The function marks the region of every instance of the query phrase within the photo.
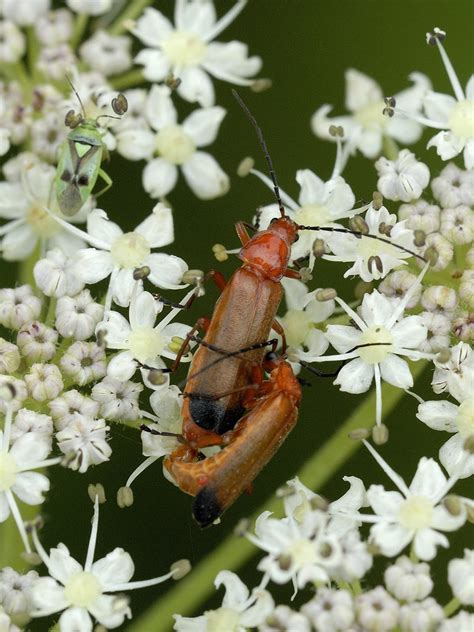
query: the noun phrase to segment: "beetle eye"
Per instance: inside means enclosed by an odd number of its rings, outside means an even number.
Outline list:
[[[77,181],[78,185],[81,186],[87,186],[89,182],[89,178],[87,175],[83,174],[81,175],[80,175]]]
[[[273,362],[273,361],[277,360],[279,356],[278,355],[276,352],[270,351],[265,356],[265,361]]]
[[[269,225],[273,224],[274,223],[280,218],[277,217],[275,217],[271,219]]]

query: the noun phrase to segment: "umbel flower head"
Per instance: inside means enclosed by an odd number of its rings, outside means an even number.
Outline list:
[[[94,562],[99,520],[99,501],[96,495],[90,540],[85,562],[83,566],[71,556],[67,547],[61,543],[47,554],[40,542],[35,528],[33,532],[33,539],[36,549],[49,573],[49,577],[40,577],[34,585],[32,596],[36,607],[32,613],[34,617],[41,617],[60,612],[59,625],[61,632],[68,632],[74,630],[87,632],[93,628],[91,618],[108,628],[116,628],[123,624],[125,618],[132,618],[128,598],[121,594],[116,595],[110,594],[156,585],[172,578],[179,579],[189,571],[190,566],[186,559],[173,565],[169,572],[162,576],[147,580],[131,582],[130,580],[134,573],[134,564],[131,556],[121,548],[116,548],[103,558]]]

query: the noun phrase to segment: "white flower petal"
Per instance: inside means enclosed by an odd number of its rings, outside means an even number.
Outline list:
[[[39,607],[42,614],[50,614],[61,611],[69,605],[65,595],[64,588],[58,584],[55,580],[50,577],[39,577],[34,583],[32,587],[32,594],[33,600],[36,606]]]
[[[119,225],[109,220],[107,215],[102,209],[95,209],[88,214],[87,221],[87,230],[89,234],[96,239],[103,241],[105,244],[110,245],[123,234],[123,232]]]
[[[19,437],[12,445],[10,450],[10,454],[20,468],[27,469],[32,465],[36,465],[47,457],[51,449],[51,442],[48,436],[33,432],[29,432]]]
[[[325,191],[324,182],[313,172],[309,169],[302,170],[297,170],[296,179],[301,188],[298,201],[301,206],[311,204],[325,204]]]
[[[409,487],[411,494],[415,495],[424,496],[434,501],[438,499],[440,493],[445,487],[446,483],[446,479],[438,463],[434,459],[422,457],[419,462],[412,482]]]
[[[50,550],[48,569],[50,575],[64,585],[71,576],[74,575],[83,570],[82,566],[73,558],[71,556],[68,549],[64,544],[60,543],[57,547]]]
[[[85,608],[77,607],[71,607],[64,611],[59,618],[59,630],[66,632],[92,632],[93,628],[93,623],[88,612]]]
[[[94,618],[103,626],[108,629],[113,629],[119,627],[123,622],[126,617],[130,619],[131,617],[131,611],[127,600],[123,600],[117,603],[117,597],[114,595],[106,595],[102,594],[89,608],[89,611]]]
[[[179,257],[172,255],[168,255],[164,253],[153,253],[148,259],[147,264],[150,268],[151,272],[148,279],[155,285],[160,288],[169,289],[179,289],[183,287],[182,282],[182,276],[187,271],[188,267],[184,260]]]
[[[457,137],[450,131],[441,131],[430,139],[427,144],[427,148],[435,146],[438,154],[442,160],[448,160],[458,155],[463,150],[465,142]]]
[[[448,401],[428,401],[419,405],[417,414],[415,416],[432,429],[450,432],[457,432],[456,419],[458,412],[458,406]]]
[[[166,196],[175,186],[178,178],[178,170],[176,165],[172,164],[163,158],[159,157],[149,162],[145,167],[142,175],[143,187],[153,198],[158,198]]]
[[[229,179],[227,175],[221,168],[217,162],[210,154],[200,151],[196,151],[186,163],[182,167],[183,173],[188,184],[197,197],[204,200],[211,199],[224,195],[228,192],[230,185]]]
[[[128,321],[121,313],[114,311],[108,313],[106,325],[107,336],[106,340],[107,348],[114,349],[122,349],[127,348],[127,342],[131,329]]]
[[[36,235],[34,234],[29,225],[23,224],[9,231],[5,236],[2,242],[2,258],[8,261],[16,261],[26,259],[33,251],[38,240]]]
[[[145,237],[151,248],[156,248],[166,246],[174,241],[174,232],[172,211],[169,207],[162,203],[157,203],[149,216],[136,227],[135,232]]]
[[[180,97],[192,103],[196,102],[202,107],[209,107],[213,105],[215,101],[215,95],[213,83],[208,74],[202,69],[198,67],[189,67],[181,70],[180,75],[181,83],[178,87],[177,91]]]
[[[129,318],[132,329],[141,328],[143,327],[150,328],[154,327],[158,311],[157,308],[157,303],[150,292],[143,292],[131,302],[129,312]]]
[[[406,529],[399,524],[390,524],[384,521],[372,526],[370,532],[371,537],[380,549],[384,556],[391,557],[399,553],[412,539],[412,532]]]
[[[392,518],[398,514],[400,507],[404,500],[402,495],[396,491],[386,491],[382,485],[371,485],[367,492],[367,498],[375,513],[388,518]]]
[[[407,362],[398,356],[390,353],[380,364],[380,368],[382,379],[396,387],[404,389],[411,388],[413,385],[413,379]]]
[[[420,560],[427,561],[434,559],[436,555],[436,550],[438,546],[442,546],[446,549],[449,545],[449,542],[446,536],[432,529],[421,529],[415,533],[413,544],[414,551],[416,555]]]
[[[151,89],[148,96],[145,110],[147,119],[153,128],[157,131],[169,126],[177,124],[177,113],[171,97],[171,92],[169,88],[165,86],[161,86],[154,84]]]
[[[117,139],[117,148],[119,153],[127,159],[132,161],[136,161],[144,159],[151,159],[155,148],[156,139],[156,135],[148,129],[128,128],[118,134]]]
[[[107,367],[107,375],[110,377],[125,381],[130,379],[136,370],[137,366],[132,353],[129,351],[125,351],[116,355],[111,358]]]
[[[468,478],[474,474],[474,454],[466,454],[464,447],[464,441],[459,433],[453,436],[440,448],[439,455],[440,462],[450,475],[457,475],[461,478]]]
[[[113,261],[109,251],[101,251],[94,248],[89,248],[78,251],[75,261],[74,268],[74,274],[83,282],[89,284],[97,283],[111,274],[113,267]]]
[[[121,548],[115,548],[112,552],[108,553],[105,557],[95,562],[92,566],[91,571],[100,581],[106,592],[110,590],[113,586],[129,582],[134,573],[134,564],[130,555]]]
[[[167,38],[173,33],[173,26],[169,20],[159,11],[151,7],[147,7],[137,21],[132,30],[132,33],[148,46],[157,47]]]
[[[49,479],[44,475],[38,472],[29,471],[18,474],[14,486],[13,484],[12,490],[18,497],[22,501],[29,505],[34,505],[41,504],[45,498],[45,494],[49,491],[50,485]]]
[[[344,366],[339,373],[334,383],[336,385],[340,385],[342,391],[356,394],[365,392],[369,389],[373,379],[374,373],[373,366],[366,363],[358,357]]]
[[[225,594],[222,603],[223,607],[232,608],[238,610],[242,604],[246,601],[249,595],[249,590],[236,574],[230,571],[223,570],[219,572],[215,579],[214,583],[217,590],[222,584],[225,588]]]
[[[116,304],[122,307],[128,307],[130,303],[133,292],[134,290],[137,295],[143,290],[143,281],[136,281],[133,277],[133,271],[130,269],[121,269],[115,272],[114,279],[111,289],[112,289],[113,299]]]
[[[345,71],[346,89],[345,107],[351,112],[355,112],[374,102],[383,100],[383,94],[379,85],[369,76],[355,69],[351,68]]]
[[[221,122],[226,114],[226,109],[216,106],[213,107],[197,109],[188,116],[182,125],[183,130],[191,137],[196,147],[204,147],[214,142],[217,136]]]
[[[143,74],[146,79],[151,82],[157,81],[158,82],[163,80],[168,74],[170,70],[170,63],[167,57],[161,50],[153,49],[143,49],[138,53],[134,59],[134,63],[143,65]]]
[[[362,332],[354,327],[342,325],[328,325],[326,333],[326,336],[331,345],[340,353],[345,353],[354,348],[360,343],[360,339]]]
[[[456,99],[453,96],[441,93],[429,92],[425,97],[423,101],[424,108],[428,118],[438,123],[447,125],[450,113],[457,103]]]
[[[407,316],[393,326],[391,331],[395,345],[400,347],[414,349],[418,348],[427,338],[427,328],[420,316]]]

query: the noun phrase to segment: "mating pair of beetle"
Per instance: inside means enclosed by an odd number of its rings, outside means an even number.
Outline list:
[[[250,237],[243,222],[237,223],[236,228],[242,247],[239,256],[243,263],[227,284],[220,273],[213,271],[209,274],[222,291],[211,319],[200,318],[186,338],[175,362],[177,366],[190,341],[196,340],[195,331],[204,330],[205,335],[193,359],[184,392],[182,443],[165,461],[165,466],[182,490],[194,497],[193,516],[201,527],[209,526],[250,486],[255,478],[276,452],[296,423],[301,395],[301,387],[284,355],[275,355],[276,340],[268,340],[272,329],[283,337],[283,353],[286,347],[283,329],[275,318],[283,293],[281,278],[300,278],[299,272],[288,268],[292,245],[297,239],[299,230],[339,232],[382,241],[422,259],[419,255],[381,237],[341,228],[300,226],[286,215],[280,196],[275,171],[261,131],[253,116],[234,90],[235,96],[255,128],[266,158],[281,216],[273,221],[268,228]],[[69,112],[65,121],[73,130],[68,137],[60,158],[56,180],[56,193],[61,210],[66,215],[74,215],[87,199],[100,174],[110,187],[110,179],[100,168],[103,144],[97,121]],[[126,98],[120,94],[111,104],[119,116],[127,110]],[[221,451],[204,459],[201,450],[210,446],[222,446]],[[141,427],[159,435],[160,433],[145,426]],[[265,348],[272,346],[272,351],[266,355]]]

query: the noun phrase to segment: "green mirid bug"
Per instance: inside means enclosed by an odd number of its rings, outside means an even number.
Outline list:
[[[77,213],[90,196],[99,176],[104,180],[105,186],[98,194],[105,192],[111,186],[112,181],[108,174],[100,167],[106,147],[103,141],[104,132],[99,129],[98,120],[103,117],[114,118],[119,118],[128,110],[128,104],[125,96],[120,94],[112,100],[111,105],[113,110],[118,116],[101,115],[96,118],[87,118],[83,104],[78,94],[73,88],[81,106],[82,113],[75,113],[73,109],[67,112],[64,124],[72,130],[68,135],[60,149],[58,164],[54,185],[56,196],[60,210],[64,216],[72,216]]]

